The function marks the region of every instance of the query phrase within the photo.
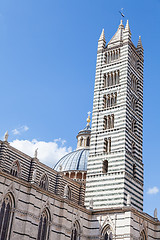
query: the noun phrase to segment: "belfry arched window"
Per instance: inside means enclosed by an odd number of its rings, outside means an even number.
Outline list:
[[[39,186],[43,189],[48,190],[49,181],[48,180],[47,174],[43,174],[40,179]]]
[[[112,240],[113,239],[113,235],[111,229],[109,225],[108,225],[104,227],[102,231],[102,238],[100,239],[107,240]]]
[[[140,236],[140,240],[147,240],[147,239],[144,229],[142,232],[141,230]]]
[[[9,236],[12,225],[13,213],[14,203],[14,199],[12,195],[12,194],[8,193],[10,194],[7,194],[4,198],[2,202],[0,213],[0,239],[6,240],[9,239]]]
[[[71,240],[80,240],[80,225],[78,221],[77,221],[73,224],[71,236]]]
[[[14,176],[19,177],[21,173],[21,169],[20,164],[18,160],[17,160],[13,162],[10,170],[10,174]]]
[[[51,219],[50,218],[50,214],[48,209],[46,209],[48,208],[44,209],[40,217],[39,225],[38,229],[38,233],[37,240],[46,240],[48,239],[49,227],[49,223]]]
[[[108,162],[109,161],[105,160],[103,162],[103,167],[102,171],[103,173],[107,173],[108,171]]]

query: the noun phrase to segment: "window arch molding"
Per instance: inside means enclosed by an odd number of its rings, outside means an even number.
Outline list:
[[[77,220],[73,223],[71,231],[71,240],[80,240],[81,234],[81,229],[80,224],[78,220]]]
[[[0,207],[0,239],[6,240],[9,239],[10,234],[12,226],[14,212],[15,204],[15,199],[12,193],[10,192],[3,197],[2,203]]]
[[[37,240],[47,240],[49,235],[50,228],[51,216],[49,209],[46,206],[41,213],[40,216],[39,221],[38,232],[37,236]]]
[[[21,166],[19,160],[14,160],[11,166],[10,170],[10,174],[14,176],[19,177],[21,176]]]
[[[145,230],[144,229],[140,232],[140,236],[139,240],[147,240],[147,236]]]
[[[113,233],[112,229],[109,224],[108,224],[104,226],[101,232],[101,238],[99,239],[104,240],[112,240],[113,238]]]

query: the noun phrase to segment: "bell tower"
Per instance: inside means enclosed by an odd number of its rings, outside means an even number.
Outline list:
[[[127,205],[127,195],[131,196],[131,205],[139,210],[143,210],[143,170],[142,155],[143,133],[143,49],[140,37],[136,48],[131,40],[131,33],[128,20],[124,28],[122,19],[117,31],[106,46],[104,28],[98,42],[97,60],[96,69],[93,107],[91,136],[90,153],[88,161],[85,200],[86,207],[89,207],[89,202],[93,202],[93,209],[104,208],[122,207]]]

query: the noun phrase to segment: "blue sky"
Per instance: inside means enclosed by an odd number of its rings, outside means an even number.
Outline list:
[[[107,43],[116,31],[120,21],[120,16],[118,12],[123,6],[125,17],[124,22],[129,19],[133,43],[137,44],[139,35],[141,35],[144,49],[144,55],[145,59],[144,66],[144,149],[145,180],[144,191],[144,210],[152,215],[155,207],[157,207],[160,217],[160,192],[153,194],[147,194],[149,188],[157,187],[158,191],[160,189],[159,172],[160,165],[159,148],[160,142],[159,138],[160,132],[159,121],[160,123],[159,97],[160,79],[159,75],[160,63],[159,59],[160,53],[159,43],[160,39],[160,0],[144,1],[127,1],[115,0],[111,1],[103,0],[76,0],[57,0],[4,0],[0,2],[0,72],[1,94],[1,105],[0,134],[1,139],[7,129],[9,132],[9,141],[22,140],[33,148],[33,143],[38,142],[51,144],[57,152],[56,157],[69,151],[76,148],[76,133],[86,125],[87,112],[92,110],[97,44],[102,28],[104,28]],[[52,165],[51,158],[49,164]]]

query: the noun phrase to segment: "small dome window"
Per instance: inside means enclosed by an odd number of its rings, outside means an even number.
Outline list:
[[[81,136],[80,142],[80,146],[82,146],[83,142],[83,138]]]
[[[86,146],[90,146],[90,137],[87,137],[87,139]]]

